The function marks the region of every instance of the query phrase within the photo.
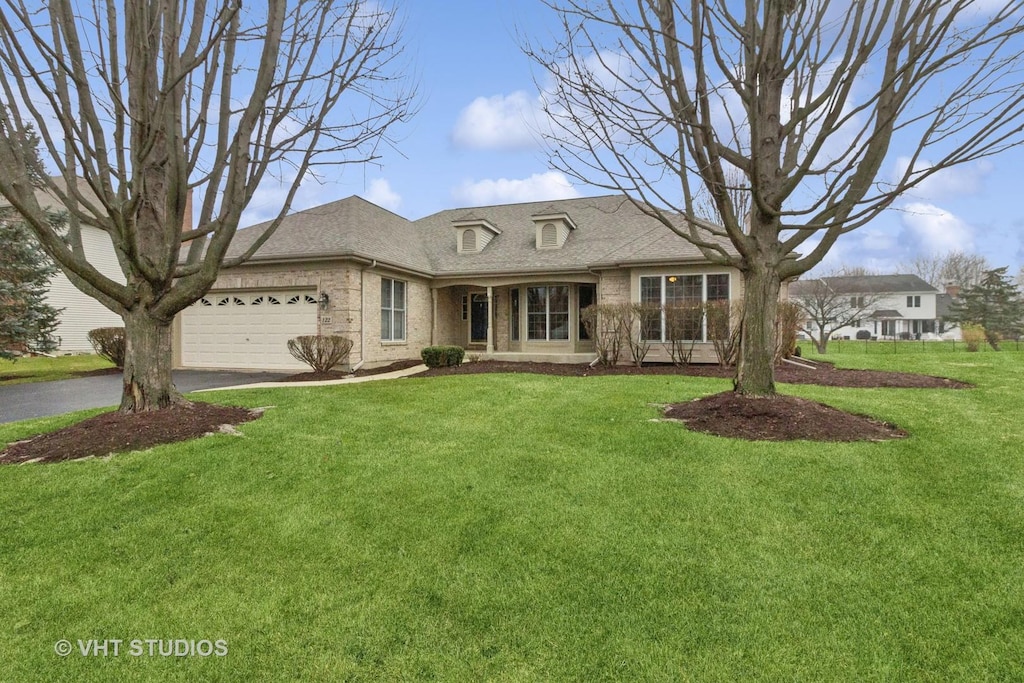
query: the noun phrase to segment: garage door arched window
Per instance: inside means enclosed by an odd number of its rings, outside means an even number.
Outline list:
[[[381,341],[406,341],[406,282],[387,278],[381,278]]]

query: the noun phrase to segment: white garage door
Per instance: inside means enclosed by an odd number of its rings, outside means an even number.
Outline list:
[[[210,293],[181,313],[182,366],[196,368],[309,369],[293,358],[287,350],[286,341],[300,335],[317,334],[317,305],[314,291],[286,291],[258,292],[249,291],[230,293]]]

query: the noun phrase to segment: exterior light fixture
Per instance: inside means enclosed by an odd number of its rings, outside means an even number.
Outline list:
[[[327,310],[329,303],[329,295],[325,292],[321,292],[318,299],[319,306],[321,310]]]

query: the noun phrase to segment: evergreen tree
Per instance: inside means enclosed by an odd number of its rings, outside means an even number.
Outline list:
[[[1007,266],[986,271],[980,283],[961,292],[960,297],[951,305],[948,318],[951,322],[976,324],[984,328],[987,342],[993,349],[998,350],[998,341],[1002,338],[1016,338],[1024,329],[1024,304],[1019,291],[1007,274]]]
[[[59,345],[54,334],[60,311],[47,303],[45,297],[50,280],[57,269],[21,218],[12,208],[0,208],[0,309],[0,358],[11,359],[16,351],[52,351]]]

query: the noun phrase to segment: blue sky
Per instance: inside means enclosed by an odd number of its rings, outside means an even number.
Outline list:
[[[309,181],[300,191],[294,209],[300,209],[357,194],[413,220],[447,208],[602,194],[599,190],[576,184],[549,168],[542,151],[530,135],[530,122],[537,114],[538,91],[533,78],[542,76],[518,48],[517,31],[541,40],[555,28],[549,10],[538,0],[512,0],[502,3],[485,3],[478,0],[414,1],[403,3],[408,56],[420,89],[421,108],[413,121],[396,132],[398,142],[395,150],[386,150],[379,165],[349,168],[323,186]],[[1024,150],[1020,150],[938,175],[872,223],[842,239],[822,266],[863,265],[891,273],[916,255],[959,250],[984,254],[993,265],[1009,265],[1013,274],[1024,262]],[[273,190],[257,196],[243,217],[243,226],[261,221],[276,212]]]

